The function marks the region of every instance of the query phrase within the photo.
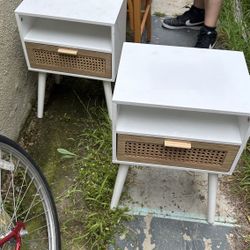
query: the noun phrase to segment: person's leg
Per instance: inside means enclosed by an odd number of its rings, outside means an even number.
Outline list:
[[[222,6],[223,0],[205,0],[205,16],[204,27],[201,28],[198,37],[195,47],[200,48],[213,48],[215,45],[217,37],[216,27],[218,19],[219,19],[219,14]]]
[[[219,19],[219,14],[222,6],[223,0],[205,0],[205,26],[210,27],[216,27],[218,19]]]
[[[165,18],[162,24],[163,27],[169,29],[180,29],[187,28],[196,29],[200,29],[204,23],[205,13],[204,6],[205,8],[204,0],[194,0],[193,4],[189,10],[183,13],[183,14],[173,18]]]

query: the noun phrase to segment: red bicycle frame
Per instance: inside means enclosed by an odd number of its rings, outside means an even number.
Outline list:
[[[24,229],[25,229],[25,227],[24,223],[20,222],[17,222],[16,225],[4,238],[0,239],[0,247],[3,247],[3,245],[13,239],[15,239],[16,243],[16,245],[15,250],[21,250],[21,230]]]

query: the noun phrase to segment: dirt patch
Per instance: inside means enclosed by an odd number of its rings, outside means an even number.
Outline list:
[[[228,242],[230,245],[232,250],[239,250],[237,249],[245,250],[249,250],[250,248],[250,244],[246,242],[246,238],[245,237],[250,234],[250,223],[247,218],[246,213],[246,207],[247,207],[243,199],[243,197],[241,197],[234,191],[236,185],[237,187],[236,178],[233,176],[226,176],[220,179],[220,187],[221,193],[223,193],[226,197],[227,195],[227,199],[232,204],[228,204],[228,207],[234,208],[234,211],[230,211],[234,213],[235,213],[235,218],[237,219],[237,223],[235,224],[239,225],[234,229],[234,233],[227,236]],[[239,166],[238,169],[240,168]]]
[[[155,14],[153,13],[158,12],[166,14],[168,16],[175,16],[181,14],[188,9],[185,8],[185,6],[190,6],[194,2],[191,0],[174,0],[176,1],[170,0],[154,0],[152,6],[152,14]]]

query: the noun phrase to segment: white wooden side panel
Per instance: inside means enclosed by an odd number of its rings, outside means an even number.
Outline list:
[[[248,117],[244,116],[242,116],[238,117],[238,118],[240,133],[242,141],[246,140],[245,139],[249,124],[248,121]]]
[[[162,165],[154,164],[140,163],[124,161],[120,161],[114,158],[112,162],[115,164],[122,164],[132,166],[150,167],[157,168],[162,168],[169,169],[191,171],[205,173],[210,173],[223,174],[228,175],[231,173],[229,172],[219,172],[207,170],[197,169],[188,168],[176,166],[168,165]]]
[[[116,134],[117,119],[117,115],[119,108],[119,106],[114,103],[112,103],[112,159],[115,160],[116,158],[116,143],[117,145]]]
[[[26,61],[28,67],[29,69],[30,65],[27,54],[26,47],[24,42],[24,38],[27,34],[31,28],[34,22],[34,18],[32,17],[20,16],[16,14],[16,19],[19,32],[23,49]]]
[[[242,133],[242,134],[244,137],[242,141],[242,144],[238,153],[233,164],[232,165],[230,172],[231,175],[237,166],[238,162],[239,161],[244,149],[245,149],[246,146],[249,138],[250,136],[250,119],[248,118],[246,130],[245,129],[245,134]]]
[[[120,11],[114,27],[113,26],[112,34],[113,54],[113,80],[115,80],[117,74],[119,62],[120,60],[123,43],[125,42],[126,38],[126,26],[127,6],[127,0],[124,0]]]
[[[31,29],[33,26],[36,19],[32,17],[24,16],[16,16],[17,20],[21,26],[20,29],[21,27],[21,29],[20,35],[23,39]]]

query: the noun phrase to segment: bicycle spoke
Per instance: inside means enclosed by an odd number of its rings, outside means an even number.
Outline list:
[[[8,191],[7,192],[3,203],[5,204],[6,200],[6,199],[8,196],[11,186],[11,181],[9,184]],[[17,168],[18,168],[19,164],[20,161],[18,159],[18,163],[13,172],[14,176]]]
[[[22,182],[21,187],[18,194],[17,203],[18,204],[21,197],[21,195],[23,188],[25,180],[25,178],[27,174],[27,167],[25,168],[25,172]]]
[[[39,229],[46,228],[48,226],[46,225],[43,226],[31,231],[31,232],[28,233],[31,234],[35,232],[41,230]]]
[[[18,205],[16,210],[17,212],[19,208],[24,199],[24,198],[26,195],[32,183],[33,183],[34,177],[32,177],[32,178],[28,186],[28,187],[25,192],[23,197],[22,198],[22,199]],[[11,218],[11,221],[9,225],[8,224],[8,229],[13,222],[14,216],[14,213]]]
[[[5,204],[7,198],[11,187],[11,182],[10,182],[8,187],[7,192],[4,199],[3,204]]]
[[[44,240],[48,240],[50,238],[47,237],[45,238],[39,238],[31,240],[23,240],[25,239],[21,240],[26,243],[29,242],[35,242]]]
[[[39,200],[38,202],[34,204],[32,208],[36,207],[37,205],[43,202],[43,200]],[[19,217],[20,217],[26,213],[29,209],[30,208],[27,209],[20,214],[19,213]]]
[[[14,214],[13,215],[15,219],[15,222],[17,222],[16,209],[16,204],[15,195],[14,182],[14,178],[13,173],[11,173],[12,179],[12,188],[13,202]]]
[[[24,220],[24,224],[26,222],[28,222],[37,218],[43,215],[44,213],[45,215],[45,210],[44,212],[39,214],[39,215],[33,217],[27,220]],[[47,211],[46,210],[46,212],[47,212]]]
[[[31,186],[32,182],[33,184],[34,177],[32,177],[27,189],[26,189],[24,194],[19,204],[18,203],[17,212],[22,203],[24,199],[25,198],[28,191]]]
[[[32,208],[36,198],[37,198],[37,194],[38,194],[40,190],[40,186],[39,188],[36,194],[35,194],[30,206],[26,215],[24,219],[24,221],[26,221],[29,214],[31,210],[31,208]]]

